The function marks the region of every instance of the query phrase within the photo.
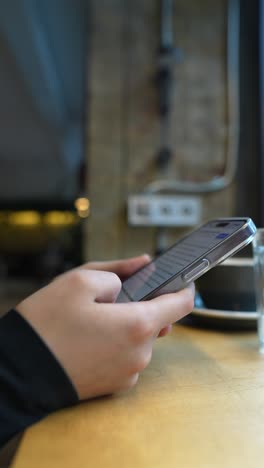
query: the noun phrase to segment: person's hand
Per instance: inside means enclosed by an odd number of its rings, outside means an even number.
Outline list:
[[[108,261],[101,261],[89,262],[85,264],[79,268],[85,268],[90,270],[109,271],[117,274],[122,281],[123,281],[135,272],[140,268],[146,265],[151,261],[151,257],[147,254],[143,254],[143,255],[127,259]],[[160,330],[158,337],[163,337],[167,335],[171,330],[171,325],[169,325]]]
[[[95,261],[89,262],[78,268],[84,269],[83,268],[91,270],[108,271],[112,272],[117,274],[122,282],[124,280],[135,272],[140,268],[146,265],[151,261],[151,257],[147,254],[144,254],[139,256],[131,258],[119,260],[105,261]]]
[[[63,275],[19,304],[16,309],[31,325],[42,338],[64,368],[76,389],[80,399],[84,399],[106,394],[114,393],[132,387],[137,381],[139,374],[148,364],[151,358],[153,344],[161,329],[178,320],[191,311],[193,307],[194,295],[194,290],[193,286],[174,294],[164,295],[149,301],[121,304],[114,303],[121,289],[121,280],[115,273],[91,270],[86,266],[69,272]]]

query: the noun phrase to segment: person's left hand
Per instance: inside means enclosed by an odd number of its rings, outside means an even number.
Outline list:
[[[112,272],[118,275],[122,282],[123,281],[139,269],[147,264],[151,261],[151,257],[147,254],[144,254],[139,256],[126,259],[109,261],[96,261],[88,262],[79,268],[92,270],[107,271]],[[173,325],[170,324],[161,330],[158,336],[161,337],[166,336],[171,330],[172,326]]]

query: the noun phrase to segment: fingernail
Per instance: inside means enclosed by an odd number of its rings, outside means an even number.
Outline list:
[[[151,259],[151,256],[147,253],[142,254],[143,257],[148,257],[146,258]]]

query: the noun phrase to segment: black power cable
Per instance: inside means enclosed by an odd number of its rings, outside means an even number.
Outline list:
[[[160,0],[160,43],[158,55],[158,64],[156,76],[156,83],[158,91],[160,124],[160,147],[156,159],[156,164],[161,171],[167,169],[172,157],[172,150],[169,143],[169,135],[171,111],[172,94],[173,84],[173,68],[177,59],[179,58],[179,51],[174,47],[173,40],[173,0]]]

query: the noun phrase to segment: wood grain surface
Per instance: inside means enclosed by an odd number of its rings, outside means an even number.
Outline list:
[[[262,466],[264,439],[264,357],[258,354],[256,333],[227,333],[196,329],[177,324],[170,336],[157,341],[151,364],[142,375],[136,388],[128,393],[84,403],[77,407],[55,414],[28,430],[23,440],[12,468],[71,468],[113,468],[223,468],[252,468]]]

